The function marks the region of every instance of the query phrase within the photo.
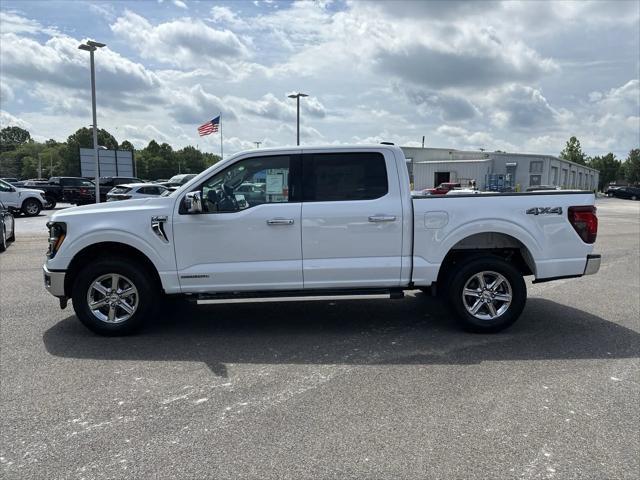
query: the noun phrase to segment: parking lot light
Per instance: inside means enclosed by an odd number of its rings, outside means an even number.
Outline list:
[[[297,101],[297,144],[299,147],[300,143],[300,98],[303,97],[308,97],[308,95],[307,94],[298,92],[298,93],[288,95],[289,98],[295,98]]]
[[[89,40],[84,44],[80,44],[77,48],[90,52],[91,87],[92,97],[93,132],[93,144],[95,163],[95,202],[100,203],[99,176],[99,163],[98,150],[97,127],[96,102],[95,73],[94,52],[99,48],[106,46],[106,44]]]

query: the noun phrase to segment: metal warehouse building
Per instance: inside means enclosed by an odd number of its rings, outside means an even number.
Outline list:
[[[435,187],[443,182],[458,182],[465,186],[475,179],[478,189],[500,191],[523,191],[530,186],[551,185],[567,189],[596,190],[600,174],[597,170],[549,155],[525,154],[498,152],[470,151],[437,148],[401,147],[408,160],[408,167],[416,190]]]

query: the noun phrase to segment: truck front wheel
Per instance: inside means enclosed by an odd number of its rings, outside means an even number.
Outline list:
[[[492,333],[500,331],[510,326],[517,320],[525,306],[527,293],[524,280],[520,272],[509,263],[498,257],[487,256],[474,259],[467,262],[461,262],[453,274],[448,293],[449,302],[456,314],[461,325],[467,330],[479,333]]]
[[[50,196],[45,196],[45,202],[44,209],[49,209],[47,210],[53,209],[56,207],[57,203],[56,199],[54,197]]]
[[[155,288],[155,282],[148,280],[151,276],[146,270],[125,259],[98,260],[85,268],[78,274],[74,283],[72,295],[73,307],[78,318],[87,328],[100,335],[111,336],[127,335],[140,328],[147,319],[153,315],[159,296]]]
[[[30,217],[39,215],[42,208],[42,204],[38,200],[31,198],[24,200],[21,210],[25,215]]]

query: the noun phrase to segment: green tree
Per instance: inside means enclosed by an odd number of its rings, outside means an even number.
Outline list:
[[[132,153],[135,149],[132,143],[127,140],[124,140],[120,145],[118,148],[120,150],[132,151]]]
[[[18,146],[31,141],[31,137],[28,131],[17,126],[9,126],[0,130],[0,151],[4,152],[5,151],[15,150]]]
[[[82,127],[67,138],[65,151],[63,155],[64,159],[60,174],[72,176],[80,176],[80,159],[79,148],[93,148],[93,134],[92,129]],[[115,138],[107,131],[103,129],[98,129],[98,145],[107,147],[109,149],[115,149],[119,146]]]
[[[628,182],[632,184],[636,184],[640,183],[640,148],[637,148],[630,151],[626,160],[622,165],[622,170],[625,178]]]
[[[607,155],[592,157],[589,162],[589,166],[599,171],[599,180],[598,189],[603,190],[605,186],[619,178],[621,169],[621,162],[615,158],[614,153],[608,153]]]
[[[560,154],[560,158],[574,162],[582,165],[586,165],[586,161],[587,157],[582,150],[579,140],[573,135],[567,142],[564,150]]]
[[[38,178],[38,160],[30,156],[26,156],[22,158],[21,177],[25,179],[34,178]]]

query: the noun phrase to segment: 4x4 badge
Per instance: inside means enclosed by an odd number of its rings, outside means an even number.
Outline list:
[[[562,207],[535,207],[526,210],[526,214],[538,215],[545,214],[555,214],[562,215]]]

